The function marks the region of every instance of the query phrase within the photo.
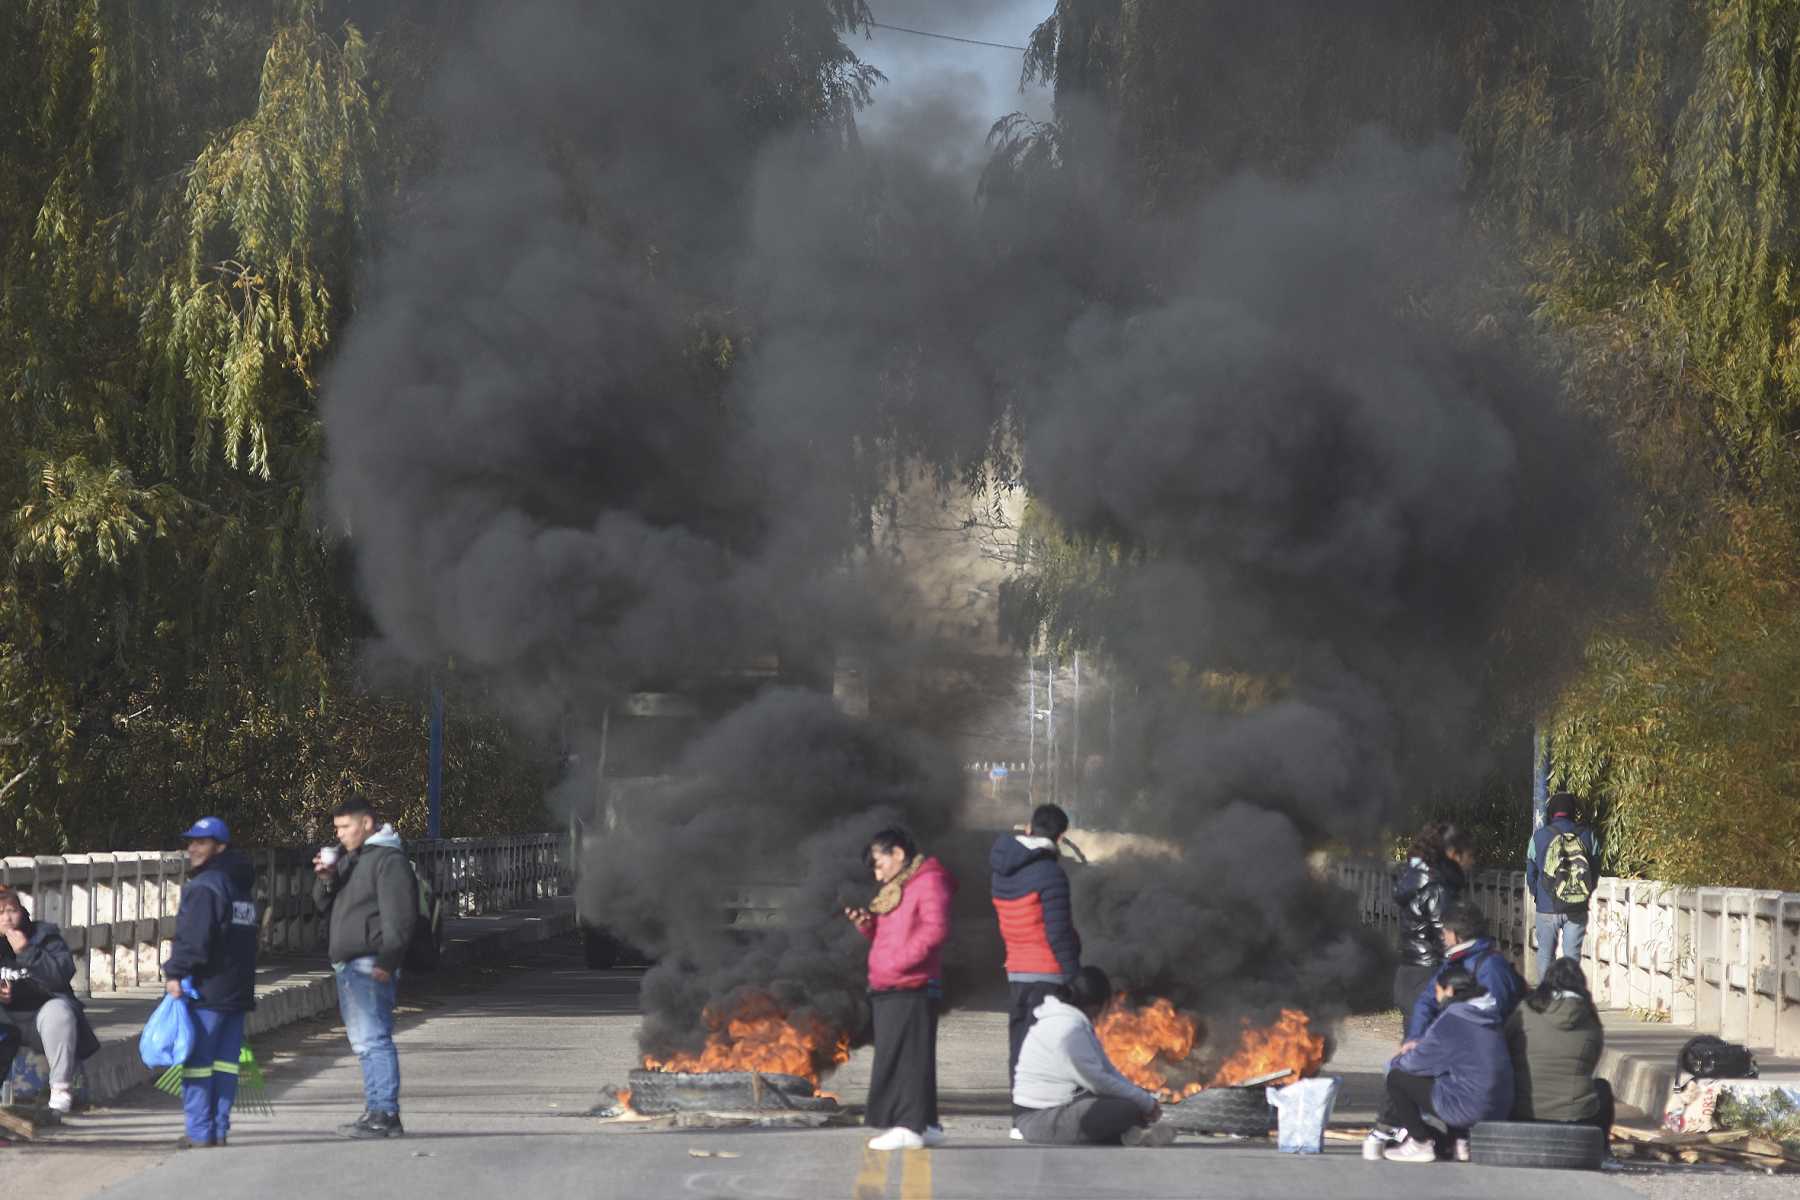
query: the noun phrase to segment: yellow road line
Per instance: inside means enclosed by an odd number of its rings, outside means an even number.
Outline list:
[[[865,1149],[861,1169],[857,1177],[853,1193],[853,1200],[882,1200],[886,1196],[890,1164],[890,1152]]]
[[[901,1200],[932,1200],[932,1156],[928,1149],[902,1151]]]

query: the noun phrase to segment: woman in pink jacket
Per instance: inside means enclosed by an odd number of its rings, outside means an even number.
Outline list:
[[[928,987],[941,977],[941,949],[948,936],[954,880],[937,859],[920,855],[907,831],[891,827],[873,835],[863,857],[881,887],[868,909],[848,909],[845,913],[870,942],[868,966],[875,1049],[865,1122],[884,1131],[868,1142],[874,1150],[913,1149],[941,1142],[936,1093],[936,1017]]]

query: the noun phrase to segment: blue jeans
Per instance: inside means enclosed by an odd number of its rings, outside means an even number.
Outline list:
[[[224,1011],[190,1006],[195,1032],[194,1045],[184,1065],[182,1076],[182,1097],[187,1138],[198,1145],[222,1142],[230,1132],[230,1116],[238,1088],[240,1054],[244,1039],[246,1012]]]
[[[1558,935],[1560,931],[1563,956],[1579,962],[1587,924],[1587,913],[1557,914],[1539,912],[1536,917],[1538,977],[1540,982],[1557,956]]]
[[[392,1038],[397,975],[384,984],[374,979],[375,957],[367,956],[334,966],[338,1003],[352,1050],[358,1055],[363,1076],[366,1111],[399,1114],[400,1072],[397,1051]]]

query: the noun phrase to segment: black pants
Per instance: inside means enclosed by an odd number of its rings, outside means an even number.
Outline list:
[[[904,1127],[920,1134],[938,1123],[936,1053],[937,1017],[925,988],[871,993],[874,1053],[865,1119],[868,1126],[882,1128]]]
[[[1409,1023],[1413,1007],[1427,983],[1440,968],[1440,964],[1426,964],[1422,965],[1403,963],[1396,968],[1393,985],[1393,999],[1402,1016],[1403,1028]]]
[[[1413,1139],[1437,1145],[1440,1141],[1439,1132],[1424,1119],[1428,1115],[1434,1115],[1431,1097],[1434,1078],[1390,1070],[1386,1078],[1386,1097],[1379,1118],[1381,1124],[1405,1130]],[[1465,1138],[1469,1135],[1466,1129],[1451,1128],[1448,1136],[1453,1139]]]
[[[1046,981],[1026,982],[1010,982],[1011,1002],[1008,1019],[1009,1043],[1009,1096],[1012,1083],[1016,1083],[1016,1069],[1022,1046],[1031,1027],[1035,1022],[1035,1009],[1059,987],[1058,983]]]

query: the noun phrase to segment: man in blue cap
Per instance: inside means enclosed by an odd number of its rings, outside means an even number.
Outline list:
[[[230,1114],[237,1092],[239,1062],[247,1013],[253,1009],[258,930],[253,892],[254,870],[246,856],[230,848],[230,833],[223,819],[208,816],[198,821],[184,833],[191,875],[182,893],[172,951],[163,968],[168,994],[192,996],[196,1041],[183,1070],[183,1100],[187,1129],[177,1148],[225,1146],[229,1132]]]

